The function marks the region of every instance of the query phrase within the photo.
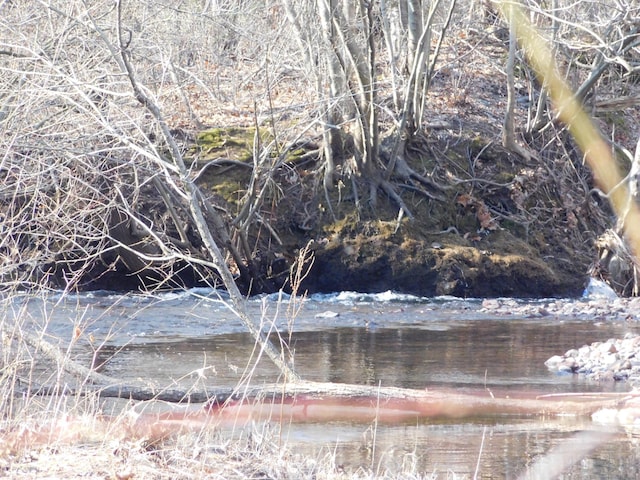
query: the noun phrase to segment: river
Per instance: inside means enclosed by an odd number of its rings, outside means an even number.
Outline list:
[[[421,298],[388,292],[372,295],[343,292],[338,294],[313,296],[302,303],[285,296],[272,295],[249,300],[249,311],[277,341],[278,335],[290,346],[298,373],[310,380],[418,388],[448,387],[462,390],[514,390],[540,393],[627,390],[625,383],[597,382],[574,375],[560,375],[548,371],[543,362],[551,356],[582,345],[640,331],[636,322],[549,315],[528,317],[514,313],[510,315],[487,313],[479,299]],[[186,292],[159,294],[155,296],[98,292],[75,295],[50,294],[43,297],[26,296],[12,300],[11,310],[34,329],[45,329],[49,336],[67,345],[75,335],[74,357],[81,363],[98,365],[101,372],[129,382],[205,387],[233,386],[243,377],[254,385],[276,381],[279,374],[267,359],[258,359],[253,341],[227,305],[224,293],[196,288]],[[483,478],[514,478],[542,454],[574,433],[593,428],[588,420],[569,417],[546,418],[507,417],[428,421],[397,425],[373,425],[330,423],[282,426],[280,434],[290,448],[319,457],[330,453],[344,469],[369,468],[376,472],[452,472],[459,476]],[[634,478],[640,475],[640,453],[636,439],[621,433],[573,466],[562,478]],[[538,304],[543,308],[546,300],[515,300],[516,305]],[[583,302],[578,299],[561,302]]]

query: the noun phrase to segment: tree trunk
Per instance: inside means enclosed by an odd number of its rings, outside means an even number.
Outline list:
[[[502,142],[504,147],[528,160],[530,156],[526,150],[516,141],[515,130],[515,109],[516,105],[515,90],[515,60],[517,44],[516,32],[512,17],[509,18],[509,50],[506,67],[507,79],[507,103],[503,127],[503,133]]]

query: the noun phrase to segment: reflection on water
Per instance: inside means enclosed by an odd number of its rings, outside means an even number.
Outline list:
[[[596,327],[588,322],[542,322],[512,319],[508,321],[493,319],[458,324],[452,319],[448,330],[429,330],[407,328],[336,328],[325,331],[293,332],[287,339],[294,354],[296,370],[308,380],[417,388],[449,386],[527,390],[545,392],[607,390],[625,388],[624,384],[601,384],[573,375],[560,376],[550,373],[543,362],[553,354],[600,339],[623,335],[630,328],[622,323]],[[250,369],[253,383],[266,383],[278,380],[278,372],[269,360],[246,361],[257,354],[249,334],[236,333],[157,341],[149,336],[146,342],[122,345],[109,344],[98,351],[96,358],[104,373],[127,379],[138,378],[142,370],[148,379],[154,380],[159,384],[182,377],[205,367],[210,369],[212,379],[219,386],[232,386],[239,380],[246,367]]]
[[[367,330],[363,329],[336,329],[323,332],[301,333],[293,336],[292,344],[295,349],[296,365],[304,375],[315,380],[422,388],[444,384],[474,387],[514,386],[518,389],[562,390],[585,389],[593,385],[572,376],[561,377],[550,375],[543,363],[552,354],[566,350],[568,345],[583,344],[594,340],[593,328],[582,324],[552,324],[532,323],[525,320],[482,320],[457,324],[452,320],[448,330],[433,331],[408,328]],[[597,334],[612,335],[619,334],[614,326],[613,331]]]
[[[414,388],[507,389],[544,393],[563,391],[607,391],[627,388],[623,385],[600,384],[573,376],[558,376],[547,371],[543,363],[550,356],[585,344],[638,331],[633,323],[603,323],[567,318],[496,318],[480,311],[480,302],[451,299],[417,299],[413,297],[344,295],[312,298],[294,320],[287,317],[287,302],[278,306],[275,297],[251,300],[252,315],[261,319],[265,328],[277,327],[295,355],[295,367],[303,377],[312,380]],[[80,361],[100,365],[103,372],[125,380],[204,387],[232,386],[248,371],[253,385],[276,381],[279,375],[268,360],[255,361],[256,353],[252,340],[224,305],[224,299],[203,290],[149,299],[141,296],[91,295],[42,300],[30,299],[25,308],[34,324],[47,327],[47,332],[68,342],[78,325],[84,332],[74,351]],[[337,462],[351,468],[362,466],[378,471],[389,469],[393,471],[450,471],[471,477],[478,468],[478,478],[512,478],[556,444],[581,430],[593,428],[588,421],[569,418],[532,419],[514,417],[497,419],[479,418],[457,422],[449,420],[397,426],[329,424],[283,425],[282,435],[295,450],[303,449],[313,455],[334,451]],[[640,457],[635,440],[621,435],[575,465],[564,478],[632,478],[639,474]]]

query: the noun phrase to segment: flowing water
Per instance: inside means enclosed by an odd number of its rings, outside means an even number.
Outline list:
[[[302,305],[285,297],[271,296],[249,300],[250,312],[277,341],[277,334],[288,343],[294,355],[296,369],[304,379],[424,389],[443,387],[456,389],[545,393],[626,390],[626,384],[599,383],[572,375],[560,376],[548,371],[543,362],[551,356],[582,345],[640,331],[635,323],[549,316],[526,319],[516,314],[499,317],[483,311],[481,301],[450,298],[427,299],[389,293],[370,295],[343,293],[310,297]],[[80,331],[78,360],[99,365],[102,372],[126,381],[201,387],[233,386],[247,374],[253,386],[278,380],[278,372],[267,359],[256,360],[258,353],[250,336],[226,305],[225,297],[213,291],[196,289],[187,292],[161,294],[153,298],[100,292],[75,296],[26,297],[11,304],[16,314],[30,319],[54,338],[67,342]],[[453,472],[459,476],[483,478],[514,478],[546,451],[579,431],[594,429],[588,420],[569,417],[533,418],[513,417],[421,421],[413,424],[387,425],[344,424],[339,422],[283,426],[280,433],[290,448],[320,457],[330,452],[347,470],[362,466],[379,471]],[[635,439],[621,433],[574,465],[562,478],[636,478],[640,473],[640,453]],[[533,303],[519,299],[516,305]]]

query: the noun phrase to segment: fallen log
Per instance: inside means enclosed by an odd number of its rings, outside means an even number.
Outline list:
[[[24,425],[0,436],[1,450],[15,451],[39,444],[56,443],[71,443],[93,439],[118,438],[156,442],[177,434],[199,431],[208,428],[241,426],[253,422],[291,423],[341,421],[353,423],[384,423],[389,424],[424,421],[440,418],[460,419],[472,417],[533,416],[544,418],[559,415],[589,416],[598,411],[624,411],[625,402],[634,395],[625,394],[598,396],[593,395],[541,396],[525,392],[497,394],[487,390],[462,392],[451,389],[423,390],[312,382],[299,382],[245,388],[242,392],[235,390],[219,390],[206,404],[178,405],[161,402],[146,402],[135,407],[118,416],[66,417],[32,427]],[[149,413],[150,406],[161,410]]]
[[[431,389],[421,390],[348,384],[309,382],[300,382],[278,385],[269,385],[246,389],[242,392],[218,395],[205,405],[205,409],[212,415],[230,416],[233,412],[241,416],[246,415],[252,419],[269,420],[273,412],[280,412],[283,419],[288,415],[292,421],[314,421],[327,414],[326,420],[343,420],[361,422],[375,421],[382,422],[390,421],[394,423],[403,419],[412,420],[423,418],[450,418],[457,419],[475,416],[531,415],[535,416],[570,415],[581,416],[590,415],[596,410],[603,408],[617,408],[629,398],[629,394],[549,396],[530,392],[499,392],[487,390]]]

